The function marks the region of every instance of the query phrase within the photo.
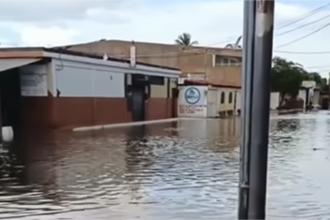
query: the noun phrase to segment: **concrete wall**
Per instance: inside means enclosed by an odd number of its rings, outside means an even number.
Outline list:
[[[316,90],[314,91],[313,100],[313,105],[315,106],[320,105],[321,99],[320,94],[320,90]]]
[[[237,95],[240,90],[236,89],[226,88],[220,88],[219,93],[219,97],[218,97],[220,101],[219,108],[219,112],[229,111],[233,111],[236,107],[237,110],[236,102],[235,100],[239,99],[238,98],[238,95]],[[236,94],[236,99],[235,97]]]
[[[240,100],[241,100],[240,95],[240,90],[236,89],[224,88],[216,88],[214,87],[210,88],[207,86],[182,86],[179,91],[178,108],[179,116],[184,117],[214,117],[219,116],[219,114],[226,114],[231,110],[233,114],[237,114],[237,110],[240,110],[240,105],[241,107]],[[190,88],[198,89],[201,96],[199,100],[196,104],[189,104],[186,100],[185,95]],[[182,105],[185,109],[181,109]],[[215,110],[213,109],[215,106]]]
[[[214,65],[214,53],[226,57],[234,57],[240,59],[241,57],[241,51],[216,48],[204,48],[200,47],[184,48],[173,45],[160,44],[154,43],[145,43],[135,42],[137,57],[137,61],[163,66],[178,68],[180,68],[183,73],[197,74],[206,73],[206,79],[218,84],[241,86],[241,66],[228,66]],[[131,42],[123,41],[112,41],[110,40],[78,45],[71,47],[70,50],[74,50],[84,52],[102,54],[106,53],[110,56],[113,56],[119,58],[127,59],[129,58]]]
[[[173,78],[164,78],[164,84],[162,85],[155,85],[151,84],[150,87],[150,94],[146,104],[151,111],[147,114],[148,116],[148,120],[153,120],[167,118],[164,116],[175,117],[176,117],[177,109],[176,111],[177,105],[177,100],[173,93],[173,89],[178,87],[177,86],[177,79]]]
[[[205,77],[207,81],[217,84],[227,85],[240,86],[241,84],[241,66],[220,66],[222,65],[214,66],[214,55],[210,52],[198,54],[197,52],[183,51],[179,56],[179,67],[183,73],[190,73],[192,76],[195,72],[197,74],[201,73],[205,73],[206,77]]]
[[[236,95],[237,93],[236,102],[236,107],[235,111],[236,109],[236,114],[238,114],[238,111],[241,111],[242,101],[242,97],[241,90],[237,90],[237,91]]]
[[[270,108],[271,110],[275,110],[279,107],[280,101],[280,93],[278,92],[272,92],[270,98]]]
[[[45,64],[42,69],[42,72],[46,72],[47,77],[46,84],[47,91],[45,96],[27,96],[22,99],[22,105],[24,118],[22,122],[27,130],[48,130],[59,129],[106,124],[132,122],[131,111],[128,104],[127,93],[127,88],[130,83],[128,79],[132,75],[129,73],[121,72],[109,66],[91,64],[75,61],[53,59],[51,63]],[[168,90],[176,87],[176,79],[172,78],[170,85],[156,86],[150,89],[150,94],[148,94],[148,85],[146,85],[146,94],[148,95],[145,102],[145,116],[146,120],[155,120],[173,117],[174,99],[167,96],[173,94]],[[22,67],[22,72],[33,72],[30,67]],[[166,77],[165,82],[169,82]],[[148,75],[152,74],[148,71]]]
[[[203,118],[207,117],[207,99],[208,99],[207,95],[208,87],[206,86],[183,86],[179,88],[178,105],[178,117],[199,117]]]
[[[51,72],[49,70],[50,65],[47,63],[43,63],[39,64],[31,64],[24,67],[24,68],[20,67],[19,69],[21,89],[21,95],[24,96],[42,97],[46,97],[48,95],[48,91],[52,91],[52,84],[53,80]]]
[[[80,63],[69,61],[61,61],[54,59],[52,63],[52,71],[55,77],[55,81],[54,84],[56,88],[60,93],[59,97],[96,97],[119,98],[125,98],[125,74],[119,73],[108,67],[102,67],[95,65]]]
[[[168,89],[167,84],[168,80],[166,77],[165,82],[165,84],[163,85],[150,85],[150,98],[167,98],[167,93]]]
[[[220,100],[218,98],[219,90],[220,89],[216,88],[209,87],[207,93],[207,117],[213,117],[211,118],[218,117],[219,115],[219,111],[218,111]]]
[[[316,82],[311,80],[307,80],[309,81],[302,81],[302,87],[309,88],[316,88]]]
[[[21,107],[20,116],[20,122],[23,129],[31,130],[31,128],[37,128],[43,130],[47,128],[53,126],[52,114],[53,110],[53,105],[52,98],[55,94],[53,84],[54,81],[51,69],[51,63],[47,62],[42,62],[44,63],[33,64],[25,66],[18,68],[19,73],[20,75],[21,97],[20,103]]]

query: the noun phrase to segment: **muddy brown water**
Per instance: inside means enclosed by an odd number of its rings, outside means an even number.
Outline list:
[[[22,139],[8,150],[1,148],[0,153],[0,219],[58,220],[68,219],[131,220],[135,219],[154,220],[228,219],[237,217],[237,197],[239,152],[238,147],[240,135],[239,119],[212,120],[195,120],[127,128],[114,129],[96,133],[84,133],[72,135],[62,135],[36,136]],[[270,135],[269,186],[267,212],[270,219],[306,218],[315,219],[329,219],[330,209],[329,189],[330,175],[326,172],[330,167],[330,115],[322,112],[317,113],[281,116],[275,116],[271,118]]]

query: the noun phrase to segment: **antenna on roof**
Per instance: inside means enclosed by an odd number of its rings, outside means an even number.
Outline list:
[[[136,47],[134,43],[134,41],[132,41],[132,43],[130,47],[130,65],[131,67],[135,67],[136,65]]]

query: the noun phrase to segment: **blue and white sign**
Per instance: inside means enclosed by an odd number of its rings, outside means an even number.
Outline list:
[[[201,93],[200,93],[199,89],[198,89],[194,87],[190,87],[192,88],[188,88],[185,92],[185,96],[184,96],[187,103],[192,105],[196,104],[200,101],[201,97]]]

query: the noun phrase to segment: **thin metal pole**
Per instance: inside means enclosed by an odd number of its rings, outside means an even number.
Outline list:
[[[251,47],[244,48],[244,74],[243,92],[244,90],[243,103],[243,126],[242,163],[240,190],[244,196],[239,197],[245,202],[240,202],[240,219],[265,219],[266,197],[267,174],[268,152],[268,137],[270,109],[270,76],[272,56],[273,34],[274,12],[274,0],[245,0],[245,17],[249,20],[245,22],[244,39],[245,44],[249,42],[247,39],[251,38],[251,31],[253,31],[252,38],[255,40],[249,39],[253,43]]]
[[[242,106],[241,114],[242,120],[241,132],[242,136],[241,151],[240,170],[239,193],[238,219],[248,219],[248,210],[249,182],[250,152],[250,142],[251,134],[250,136],[251,128],[250,129],[251,121],[251,102],[250,100],[252,92],[252,86],[251,75],[253,72],[253,61],[254,41],[255,19],[255,6],[254,1],[249,0],[245,0],[244,5],[244,19],[243,42],[243,55],[242,84],[242,94],[241,98]]]

